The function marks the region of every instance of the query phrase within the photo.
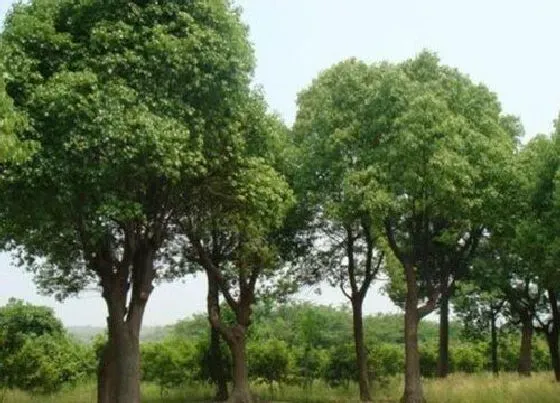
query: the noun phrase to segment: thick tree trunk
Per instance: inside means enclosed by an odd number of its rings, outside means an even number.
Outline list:
[[[518,371],[519,375],[528,377],[531,376],[532,364],[532,340],[533,328],[530,315],[523,313],[521,316],[521,324],[522,324],[520,349]]]
[[[238,325],[229,330],[227,340],[233,359],[233,388],[230,396],[227,402],[234,403],[253,403],[249,385],[248,366],[247,367],[245,330],[242,326]]]
[[[141,299],[133,298],[128,308],[128,314],[124,316],[126,294],[114,291],[112,296],[105,296],[109,310],[108,327],[111,361],[111,370],[110,375],[112,384],[109,402],[114,403],[140,403],[140,355],[139,336],[144,309],[147,299]]]
[[[491,355],[492,371],[496,376],[499,372],[498,353],[498,338],[497,331],[496,316],[493,311],[491,314]]]
[[[210,373],[212,381],[216,384],[216,401],[224,401],[228,399],[228,392],[226,374],[226,369],[224,365],[223,358],[221,353],[220,342],[221,337],[219,331],[212,325],[210,320]],[[211,275],[207,275],[208,281],[208,314],[210,315],[213,308],[219,317],[219,287],[216,280]]]
[[[439,338],[439,351],[437,367],[437,376],[441,378],[447,377],[449,370],[449,298],[447,293],[443,293],[441,300],[440,313]]]
[[[407,291],[405,306],[405,386],[404,395],[402,399],[402,403],[423,403],[425,402],[421,380],[420,364],[418,344],[418,326],[420,318],[418,308],[418,288],[416,278],[416,272],[414,266],[408,264],[405,268]]]
[[[369,386],[368,367],[368,361],[367,352],[364,340],[362,308],[363,299],[355,295],[352,301],[353,319],[353,333],[354,337],[357,363],[360,394],[360,401],[371,402]]]
[[[116,353],[115,357],[117,362],[117,367],[119,372],[117,402],[120,403],[140,403],[140,362],[139,333],[125,331],[117,338],[116,349]]]
[[[116,386],[115,381],[117,377],[117,373],[114,357],[114,353],[111,340],[108,340],[102,351],[98,364],[97,381],[97,403],[112,403],[116,394]]]

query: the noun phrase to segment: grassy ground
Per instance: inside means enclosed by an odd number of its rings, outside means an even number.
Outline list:
[[[515,403],[547,403],[560,402],[560,384],[555,383],[551,374],[544,373],[535,375],[528,379],[520,379],[516,374],[504,374],[497,378],[489,374],[467,375],[455,374],[444,380],[426,380],[424,385],[427,402],[456,403],[488,403],[492,402]],[[356,401],[357,389],[355,384],[348,389],[342,388],[333,389],[321,384],[316,384],[310,392],[294,387],[284,386],[271,395],[266,386],[255,386],[254,390],[264,401],[304,403],[348,403]],[[93,384],[81,386],[75,389],[52,396],[40,396],[34,397],[18,392],[7,392],[2,400],[0,395],[0,403],[95,403],[95,389]],[[143,385],[143,403],[209,402],[213,390],[206,386],[198,386],[171,392],[161,399],[159,389],[152,385]],[[402,392],[402,379],[394,378],[387,385],[375,387],[374,394],[377,402],[398,402]]]

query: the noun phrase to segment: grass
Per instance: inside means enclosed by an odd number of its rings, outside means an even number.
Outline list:
[[[553,382],[553,376],[548,373],[535,374],[532,378],[521,379],[515,374],[503,374],[498,377],[486,373],[477,375],[455,374],[444,380],[425,380],[424,385],[427,402],[452,403],[551,403],[560,401],[560,384]],[[317,383],[312,389],[306,391],[294,386],[282,386],[271,395],[266,385],[254,385],[253,390],[263,401],[274,402],[315,403],[346,403],[357,402],[358,386],[352,385],[348,388],[330,388],[326,385]],[[72,390],[51,396],[31,396],[22,392],[12,391],[6,392],[2,403],[95,403],[95,384],[84,384]],[[154,385],[143,385],[143,403],[210,402],[213,391],[209,385],[197,385],[181,390],[172,391],[161,398],[159,388]],[[402,392],[402,377],[391,379],[386,385],[374,387],[375,402],[398,402]]]

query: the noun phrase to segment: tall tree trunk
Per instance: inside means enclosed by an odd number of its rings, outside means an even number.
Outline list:
[[[360,400],[366,402],[370,402],[371,399],[369,387],[368,366],[368,361],[367,352],[364,340],[362,308],[363,300],[359,295],[355,295],[352,300],[353,320],[353,333],[354,337],[357,363],[360,394]]]
[[[405,308],[405,386],[404,395],[402,399],[402,403],[423,403],[425,402],[421,380],[420,365],[418,345],[418,326],[420,318],[418,308],[418,290],[415,267],[412,265],[406,265],[405,270],[407,289]]]
[[[520,349],[518,371],[519,375],[528,377],[531,376],[532,364],[532,340],[533,328],[530,315],[528,312],[522,312],[520,316],[521,316],[521,324],[522,324]]]
[[[99,359],[97,377],[97,403],[112,403],[116,394],[116,388],[115,381],[117,378],[117,371],[114,358],[115,355],[112,341],[109,339],[104,346]]]
[[[228,392],[226,374],[226,370],[221,352],[220,343],[220,333],[212,324],[210,319],[210,370],[211,379],[216,385],[216,401],[224,401],[228,399]],[[215,278],[208,273],[208,314],[211,314],[213,306],[218,316],[220,315],[219,298],[219,287]]]
[[[560,324],[560,315],[558,307],[558,303],[556,293],[554,289],[548,289],[547,291],[551,308],[552,314],[552,326],[551,330],[547,334],[547,338],[551,359],[552,366],[555,374],[555,378],[557,382],[560,382],[560,355],[559,346]]]
[[[233,388],[230,396],[228,400],[229,403],[253,403],[253,401],[249,386],[249,380],[246,353],[246,344],[245,335],[246,331],[243,326],[237,325],[229,329],[228,328],[226,339],[232,355],[233,361]]]
[[[115,347],[117,367],[119,374],[117,385],[118,390],[116,403],[140,403],[140,359],[139,336],[139,330],[131,329],[127,326],[117,337]]]
[[[496,316],[492,307],[491,318],[491,351],[492,371],[496,376],[499,372],[498,353],[498,338],[497,331]]]
[[[441,299],[439,333],[439,351],[437,367],[437,376],[441,378],[447,377],[449,370],[449,298],[446,292],[443,292]]]

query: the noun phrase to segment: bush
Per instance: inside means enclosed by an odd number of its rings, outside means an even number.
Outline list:
[[[420,346],[419,350],[420,354],[420,362],[421,372],[422,376],[427,377],[431,377],[435,376],[437,368],[438,354],[438,349],[437,345],[429,343]]]
[[[254,343],[248,346],[248,359],[250,376],[264,379],[272,388],[274,382],[279,382],[287,376],[290,362],[290,352],[286,343],[283,341],[273,339],[263,343]]]
[[[325,379],[330,385],[335,386],[343,384],[347,387],[349,387],[350,381],[354,381],[358,378],[354,344],[350,343],[346,343],[335,347],[331,350],[329,360],[325,372]]]
[[[404,350],[402,345],[384,343],[370,347],[369,352],[369,364],[376,380],[383,380],[404,372]]]
[[[74,385],[79,381],[86,379],[95,372],[95,360],[91,350],[71,340],[67,337],[44,334],[37,337],[28,337],[19,351],[7,361],[7,370],[13,372],[15,380],[11,386],[34,393],[46,394],[56,392],[66,385]]]
[[[479,343],[462,343],[462,344],[450,347],[450,364],[452,371],[469,373],[480,372],[484,370],[487,361],[484,349]]]
[[[311,387],[314,380],[319,379],[323,376],[329,363],[330,357],[329,351],[322,349],[316,349],[308,347],[308,348],[296,348],[293,353],[294,367],[292,371],[295,378],[304,388]]]
[[[169,339],[162,342],[146,343],[141,346],[142,362],[142,380],[156,383],[160,388],[160,393],[163,395],[168,389],[180,387],[188,381],[193,381],[197,378],[199,371],[198,354],[195,346],[188,341],[175,339]]]

